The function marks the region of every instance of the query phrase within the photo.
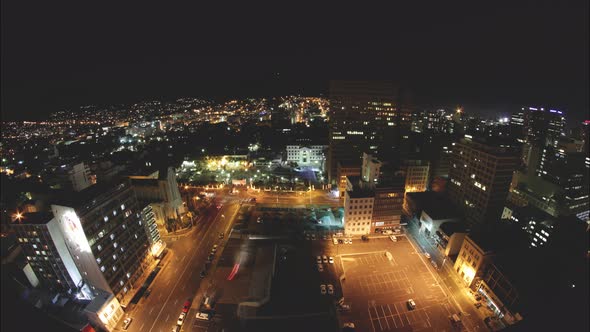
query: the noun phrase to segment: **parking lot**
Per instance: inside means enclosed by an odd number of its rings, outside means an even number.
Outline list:
[[[442,289],[429,269],[428,260],[415,250],[405,236],[398,236],[399,241],[393,243],[388,237],[372,238],[366,242],[355,238],[352,244],[341,244],[335,245],[330,241],[315,241],[316,252],[336,257],[334,281],[338,284],[338,279],[342,280],[341,284],[334,286],[343,293],[344,303],[350,305],[351,310],[341,314],[340,323],[353,322],[359,331],[458,331],[462,329],[452,325],[448,316],[455,313]],[[408,305],[408,299],[413,299],[416,305],[412,310]]]

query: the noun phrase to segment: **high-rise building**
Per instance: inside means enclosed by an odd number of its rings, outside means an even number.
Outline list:
[[[448,185],[449,196],[453,202],[463,209],[467,223],[471,226],[489,221],[496,221],[500,219],[503,207],[507,196],[514,171],[519,163],[519,150],[513,146],[502,144],[491,144],[472,140],[468,134],[464,139],[454,145],[452,149],[450,175],[450,181]]]
[[[511,130],[515,138],[524,140],[525,142],[542,146],[556,146],[559,138],[564,136],[565,130],[566,120],[562,111],[540,107],[524,107],[518,112],[513,113],[510,122]]]
[[[79,193],[75,196],[70,196],[56,200],[56,204],[51,204],[51,210],[62,232],[65,245],[84,281],[94,289],[98,288],[114,294],[118,301],[124,306],[130,301],[131,289],[136,288],[137,280],[152,262],[153,258],[149,253],[150,248],[147,234],[141,216],[142,209],[129,182],[125,181],[115,184],[95,185]]]
[[[36,277],[44,288],[54,291],[61,292],[71,292],[78,295],[81,298],[91,298],[91,293],[85,284],[83,278],[74,261],[74,259],[66,245],[64,232],[58,220],[50,213],[38,212],[32,213],[25,213],[20,220],[12,225],[24,254],[32,269]]]
[[[390,153],[397,142],[399,120],[398,89],[392,82],[380,81],[331,81],[330,86],[330,96],[331,104],[328,159],[328,173],[329,181],[334,184],[339,181],[336,176],[338,162],[356,161],[360,158],[362,152],[368,152],[379,157],[380,153]]]

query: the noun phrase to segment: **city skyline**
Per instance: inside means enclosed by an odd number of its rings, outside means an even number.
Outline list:
[[[311,96],[327,95],[329,79],[387,79],[412,92],[417,107],[462,106],[477,114],[510,113],[521,105],[546,105],[563,110],[576,122],[584,120],[588,109],[588,35],[587,2],[563,3],[550,1],[542,3],[513,4],[479,8],[465,3],[430,5],[433,11],[424,11],[417,5],[402,5],[377,11],[362,8],[355,14],[345,8],[332,11],[321,7],[312,13],[304,11],[282,12],[245,10],[242,14],[223,15],[214,7],[188,7],[183,14],[165,9],[120,7],[116,12],[103,8],[88,10],[67,7],[38,5],[42,10],[28,13],[26,8],[11,2],[2,4],[2,118],[8,120],[45,119],[51,111],[91,104],[135,103],[144,100],[195,97],[224,99],[295,94]],[[194,19],[191,14],[204,12],[222,15],[198,15]],[[357,24],[345,24],[354,18]]]

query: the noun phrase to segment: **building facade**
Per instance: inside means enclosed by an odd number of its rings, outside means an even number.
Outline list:
[[[450,179],[448,185],[449,196],[454,203],[463,210],[467,224],[471,226],[485,222],[494,222],[500,220],[501,215],[512,180],[513,173],[519,163],[519,152],[515,147],[507,145],[493,145],[472,141],[466,134],[466,138],[457,143],[453,147],[451,157]]]
[[[117,300],[124,306],[131,300],[131,290],[138,286],[136,281],[153,261],[149,251],[150,248],[148,238],[141,216],[142,209],[129,182],[125,181],[114,185],[94,186],[80,193],[78,197],[65,199],[58,204],[51,204],[51,210],[64,234],[65,244],[83,278],[84,282],[89,284],[93,290],[97,288],[113,293]]]
[[[327,150],[327,145],[311,145],[307,146],[301,145],[286,145],[286,161],[296,163],[300,166],[317,168],[320,171],[324,169],[326,157],[325,154]]]

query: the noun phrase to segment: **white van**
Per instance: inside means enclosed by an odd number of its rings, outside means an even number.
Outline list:
[[[210,315],[208,313],[198,312],[196,315],[196,319],[204,320],[208,320],[210,319]]]

